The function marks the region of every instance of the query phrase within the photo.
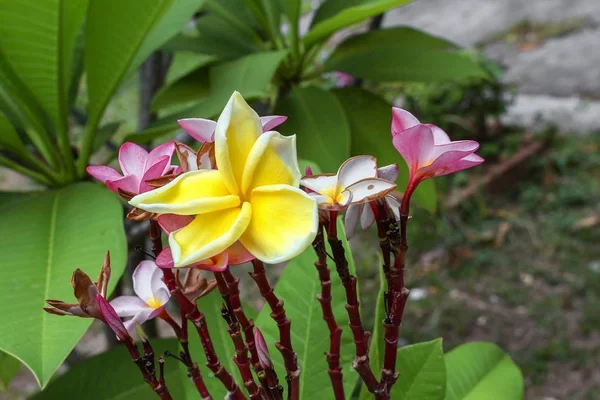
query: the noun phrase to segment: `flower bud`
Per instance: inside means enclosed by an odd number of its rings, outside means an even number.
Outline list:
[[[273,368],[267,345],[263,336],[261,332],[257,327],[254,330],[255,341],[258,355],[260,364],[264,370]]]

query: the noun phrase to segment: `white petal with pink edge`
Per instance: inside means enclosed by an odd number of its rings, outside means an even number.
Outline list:
[[[354,204],[373,201],[382,197],[396,188],[396,184],[377,178],[366,178],[348,187],[347,190],[352,194],[351,201]]]
[[[350,158],[343,163],[340,167],[337,174],[338,180],[338,192],[342,191],[351,185],[361,180],[368,178],[373,178],[377,177],[377,159],[373,156],[365,155],[361,155]]]

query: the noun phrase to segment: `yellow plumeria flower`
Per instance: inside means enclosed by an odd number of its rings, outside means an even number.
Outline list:
[[[302,252],[314,239],[318,225],[317,205],[315,200],[298,188],[301,176],[297,161],[295,136],[285,137],[273,131],[263,133],[259,117],[248,105],[238,92],[234,92],[218,120],[215,132],[215,157],[218,170],[202,170],[186,172],[161,188],[135,196],[129,203],[134,206],[158,214],[168,213],[182,215],[195,215],[194,220],[185,227],[170,234],[169,240],[175,267],[182,267],[214,256],[222,252],[239,240],[252,255],[262,261],[272,263],[287,261]]]

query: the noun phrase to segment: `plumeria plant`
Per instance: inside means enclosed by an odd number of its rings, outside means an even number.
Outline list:
[[[503,352],[492,344],[478,343],[461,346],[444,356],[440,340],[399,347],[398,341],[410,291],[405,284],[407,236],[411,196],[423,180],[474,167],[485,161],[475,153],[479,144],[469,140],[453,142],[439,127],[421,123],[405,109],[393,108],[389,146],[395,148],[408,166],[410,179],[402,194],[397,189],[398,164],[378,166],[376,155],[360,155],[347,159],[335,173],[313,174],[309,167],[301,177],[296,150],[296,136],[284,136],[271,129],[286,120],[283,116],[260,118],[237,91],[233,93],[216,122],[189,118],[178,122],[199,143],[192,147],[171,141],[148,152],[128,142],[121,147],[119,159],[121,173],[106,166],[90,165],[86,171],[131,205],[127,218],[138,224],[148,223],[153,252],[132,272],[134,295],[109,298],[107,289],[111,270],[108,252],[96,283],[78,268],[71,281],[77,304],[48,299],[46,312],[60,316],[96,319],[107,325],[123,346],[110,351],[111,355],[98,355],[98,362],[74,367],[39,394],[38,398],[93,398],[71,385],[86,367],[101,371],[104,385],[113,385],[110,392],[138,390],[139,398],[184,399],[371,399],[519,399],[522,395],[522,380],[519,370]],[[359,222],[364,230],[376,224],[381,258],[359,268],[380,268],[381,288],[374,329],[365,325],[360,302],[356,269],[346,237],[353,234]],[[156,317],[169,324],[177,345],[146,336],[143,325]],[[275,285],[266,273],[277,264],[286,266]],[[261,296],[265,305],[258,313],[243,300]],[[248,271],[254,286],[240,286],[239,274]],[[137,368],[140,385],[131,383]],[[180,165],[171,164],[175,152]]]

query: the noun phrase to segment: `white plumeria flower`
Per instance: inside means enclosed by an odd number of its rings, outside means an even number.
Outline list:
[[[370,203],[363,203],[361,204],[351,204],[348,208],[344,217],[344,223],[346,236],[349,238],[353,235],[357,224],[360,220],[362,230],[366,230],[375,222],[375,217]],[[398,177],[399,171],[398,165],[394,163],[377,169],[377,176],[380,178],[393,183]],[[383,199],[392,212],[396,220],[399,220],[399,212],[400,202],[395,194],[389,193]]]
[[[123,323],[131,335],[136,329],[136,324],[140,324],[159,315],[163,310],[170,297],[170,293],[166,285],[163,280],[163,271],[152,261],[142,261],[137,267],[133,274],[133,288],[136,296],[121,296],[113,299],[110,303],[120,317],[134,317],[130,320]]]
[[[325,174],[309,176],[302,179],[300,184],[311,191],[310,195],[317,199],[319,209],[335,211],[345,209],[351,204],[359,204],[373,201],[382,197],[396,188],[394,183],[378,177],[377,170],[376,157],[363,155],[350,158],[342,164],[336,174]]]

